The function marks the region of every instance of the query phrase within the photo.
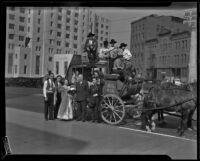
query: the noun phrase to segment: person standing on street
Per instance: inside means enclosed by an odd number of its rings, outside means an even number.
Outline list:
[[[54,118],[57,119],[57,116],[58,112],[61,102],[61,93],[60,89],[62,86],[62,77],[63,76],[59,75],[56,77],[55,86],[55,107],[54,114]]]
[[[49,79],[47,79],[44,83],[43,89],[43,93],[45,101],[45,107],[44,111],[45,119],[46,121],[51,120],[55,119],[54,118],[54,97],[55,89],[54,78],[54,74],[52,73],[50,73]]]
[[[76,84],[76,99],[78,107],[77,111],[78,113],[78,118],[75,120],[80,121],[81,119],[84,123],[86,119],[86,102],[88,95],[88,90],[89,90],[88,86],[88,82],[84,80],[83,81],[83,76],[81,73],[78,78],[78,82]]]
[[[97,101],[98,101],[96,106],[97,110],[96,109],[97,113],[97,120],[100,124],[101,120],[102,122],[101,117],[101,113],[100,115],[101,111],[100,113],[101,109],[100,102],[101,102],[103,95],[103,88],[105,84],[103,73],[100,74],[99,71],[94,71],[94,77],[96,78],[96,82],[98,83],[96,83],[98,87],[98,97]]]

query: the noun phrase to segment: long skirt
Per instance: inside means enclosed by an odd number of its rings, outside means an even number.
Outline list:
[[[73,119],[73,113],[72,100],[72,96],[65,92],[62,97],[62,99],[58,113],[58,114],[57,118],[60,119],[69,120]]]

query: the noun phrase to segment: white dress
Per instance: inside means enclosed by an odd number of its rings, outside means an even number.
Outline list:
[[[57,118],[60,119],[65,120],[69,120],[73,119],[73,112],[72,101],[72,97],[68,92],[70,88],[70,87],[63,86],[61,90],[62,94],[62,99],[58,113],[58,114]]]

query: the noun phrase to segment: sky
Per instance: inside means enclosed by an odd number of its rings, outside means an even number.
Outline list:
[[[170,7],[160,8],[118,8],[114,7],[110,8],[94,8],[95,12],[100,15],[105,17],[111,20],[111,38],[113,38],[118,42],[117,45],[118,45],[123,42],[128,44],[127,48],[131,49],[130,48],[129,46],[130,42],[130,38],[131,32],[130,33],[131,27],[131,22],[141,18],[147,16],[151,14],[163,15],[174,16],[183,18],[185,9],[193,8],[193,6],[189,5],[185,4],[187,5],[178,5]]]

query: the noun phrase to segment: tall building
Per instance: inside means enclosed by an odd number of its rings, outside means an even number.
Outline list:
[[[177,17],[171,16],[162,16],[154,15],[155,14],[148,16],[132,22],[131,25],[131,46],[130,50],[133,55],[133,65],[135,68],[137,73],[142,73],[143,77],[147,75],[148,62],[149,54],[148,50],[145,46],[146,41],[153,39],[155,39],[160,32],[165,28],[170,29],[172,33],[173,32],[181,32],[187,29],[188,27],[187,25],[183,25],[183,19]]]
[[[188,9],[184,11],[184,19],[183,23],[186,24],[194,29],[196,29],[197,25],[197,8],[191,8],[193,9]]]
[[[19,62],[19,58],[18,54],[15,53],[16,48],[18,48],[24,46],[24,41],[27,31],[27,12],[25,8],[21,7],[20,8],[8,7],[7,10],[6,33],[6,49],[5,72],[7,77],[11,77],[16,76],[19,74],[19,67],[17,63]]]
[[[110,21],[103,17],[98,16],[94,11],[89,8],[77,7],[44,7],[46,8],[39,7],[19,8],[7,8],[7,22],[6,53],[6,77],[11,77],[15,76],[38,77],[44,76],[47,72],[47,70],[53,71],[54,67],[54,55],[59,54],[83,54],[83,48],[87,35],[91,31],[96,34],[98,41],[98,46],[101,47],[105,39],[109,41],[110,37]],[[19,61],[15,61],[16,57],[13,57],[15,53],[25,58],[24,60],[25,64],[24,67],[22,65]],[[27,47],[24,46],[26,37],[30,37],[30,41]],[[20,68],[25,68],[27,69],[22,70],[27,72],[20,73]],[[25,53],[28,56],[24,56]],[[19,64],[13,64],[14,62]]]
[[[146,41],[145,45],[146,51],[145,49],[147,56],[148,54],[147,62],[146,66],[147,76],[151,78],[158,79],[162,80],[162,77],[165,76],[169,78],[169,79],[172,78],[176,77],[181,78],[182,81],[187,81],[188,79],[189,63],[190,53],[191,35],[191,31],[185,31],[172,33],[170,29],[165,29],[165,28],[161,30],[161,32],[153,39],[149,39],[151,40]]]

